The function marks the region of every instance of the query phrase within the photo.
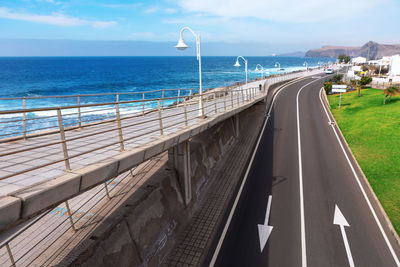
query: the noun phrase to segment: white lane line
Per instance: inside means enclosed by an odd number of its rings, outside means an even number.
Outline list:
[[[335,205],[334,217],[333,224],[338,225],[339,225],[341,232],[345,248],[348,259],[349,265],[350,267],[354,267],[354,263],[351,251],[346,233],[344,227],[350,227],[349,223],[347,221],[337,205]]]
[[[322,95],[322,89],[321,87],[319,94],[320,101],[323,108],[330,124],[333,130],[347,161],[358,184],[361,191],[374,218],[389,249],[397,266],[400,266],[400,263],[398,258],[381,224],[371,203],[364,189],[356,172],[340,139],[334,126],[334,124],[330,117],[324,104],[322,98],[321,93]]]
[[[302,267],[306,267],[307,265],[306,248],[305,229],[304,208],[303,182],[302,167],[301,141],[299,112],[299,95],[302,90],[307,86],[315,82],[320,80],[321,79],[317,79],[301,87],[296,96],[297,127],[298,141],[298,149],[299,171],[299,186],[300,208],[300,218],[301,236],[302,258]]]
[[[228,229],[234,213],[240,197],[248,176],[250,170],[261,140],[265,129],[274,103],[276,98],[281,91],[288,86],[297,82],[299,81],[294,81],[287,84],[280,88],[274,96],[271,104],[265,121],[260,135],[250,161],[244,177],[243,179],[237,195],[234,202],[226,223],[212,258],[209,266],[212,267],[214,266]]]
[[[301,229],[301,236],[302,258],[302,267],[306,267],[307,265],[306,247],[305,230],[304,201],[303,184],[302,165],[301,142],[300,126],[299,109],[299,96],[302,90],[309,85],[318,81],[327,77],[322,77],[319,79],[317,79],[301,87],[297,93],[296,98],[297,122],[298,144],[298,148],[299,170],[299,187],[300,209],[300,217],[301,221],[300,225]]]

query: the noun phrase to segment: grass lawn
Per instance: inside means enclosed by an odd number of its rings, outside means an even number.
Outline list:
[[[392,98],[391,103],[383,104],[384,95],[382,90],[372,89],[365,89],[361,91],[362,96],[358,97],[357,91],[342,94],[341,110],[338,110],[339,95],[333,95],[327,96],[331,105],[331,110],[339,126],[358,162],[385,210],[398,234],[400,234],[400,95]]]

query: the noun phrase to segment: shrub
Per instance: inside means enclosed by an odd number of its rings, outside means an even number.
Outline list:
[[[340,54],[338,57],[339,63],[343,63],[342,62],[346,63],[350,62],[351,59],[350,56],[348,56],[344,54]]]
[[[343,76],[342,74],[338,74],[334,76],[333,77],[333,82],[336,83],[340,82],[342,80]]]
[[[363,76],[362,78],[361,76],[360,82],[359,82],[361,86],[365,86],[370,83],[372,82],[372,77],[368,76]]]
[[[330,94],[332,90],[332,82],[325,82],[324,85],[324,89],[326,93],[326,94]]]

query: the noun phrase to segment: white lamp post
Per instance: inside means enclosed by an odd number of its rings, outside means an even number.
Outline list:
[[[276,62],[275,65],[276,69],[279,65],[279,70],[281,67],[281,66],[279,62]]]
[[[247,65],[248,61],[242,56],[238,56],[236,60],[236,64],[235,62],[234,67],[240,67],[241,65],[239,63],[239,58],[243,59],[244,63],[245,61],[245,65],[246,81],[246,85],[247,83]]]
[[[305,61],[303,64],[303,66],[305,66],[308,71],[308,63]]]
[[[180,32],[180,36],[177,45],[174,47],[180,50],[184,50],[189,47],[188,46],[184,41],[183,36],[183,32],[186,30],[190,31],[195,37],[196,39],[196,51],[197,59],[199,63],[199,116],[203,117],[202,108],[202,84],[201,65],[201,58],[200,39],[200,35],[196,34],[192,29],[188,27],[183,27]]]
[[[260,64],[257,64],[255,70],[256,71],[262,71],[261,72],[261,79],[263,77],[264,69]],[[260,66],[260,70],[258,68],[258,66]]]

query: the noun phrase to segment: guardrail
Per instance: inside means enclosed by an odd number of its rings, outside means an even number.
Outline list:
[[[201,114],[200,118],[213,115],[223,110],[234,108],[245,101],[249,101],[258,95],[259,88],[247,88],[227,91],[211,92],[204,92],[202,96],[182,97],[166,97],[159,99],[151,99],[113,102],[97,104],[88,104],[76,106],[38,108],[7,111],[0,111],[0,118],[3,114],[7,116],[14,115],[21,116],[25,122],[27,113],[52,112],[56,115],[37,116],[31,120],[40,125],[48,125],[44,127],[39,127],[32,130],[33,134],[29,135],[25,134],[0,141],[7,142],[25,139],[31,139],[35,137],[48,135],[48,142],[13,150],[7,149],[0,149],[0,159],[28,152],[59,145],[63,154],[62,158],[2,176],[0,180],[5,179],[54,164],[64,162],[66,171],[71,171],[70,160],[95,151],[118,145],[120,151],[124,151],[127,142],[148,135],[163,135],[166,130],[180,124],[187,126],[193,121],[198,119],[197,114]],[[116,140],[86,151],[71,154],[67,144],[103,135],[107,133],[111,134],[116,133],[118,137]],[[82,123],[70,117],[81,117],[83,112],[88,118]],[[17,125],[18,120],[7,121],[7,129]],[[128,136],[125,132],[134,129],[138,131],[138,127],[142,132]],[[97,125],[97,131],[85,133],[84,129],[93,127]],[[144,106],[156,106],[156,109],[147,109],[147,117]],[[141,106],[142,111],[139,115],[134,109]],[[7,134],[12,135],[22,134],[18,130]],[[201,98],[202,107],[197,107],[199,101],[195,98]],[[75,112],[77,110],[82,110],[87,108],[96,108],[86,111]],[[107,114],[93,115],[99,111],[103,111]],[[165,107],[165,102],[173,102],[175,103]],[[67,133],[75,133],[68,137]],[[178,112],[168,112],[170,109]],[[55,134],[60,135],[56,140]],[[79,132],[73,131],[80,128]],[[45,132],[34,133],[46,130]],[[223,106],[221,109],[221,101]]]
[[[6,111],[0,111],[0,116],[5,115],[17,114],[23,118],[24,114],[35,112],[43,112],[54,111],[56,115],[47,115],[41,118],[43,124],[43,119],[57,123],[51,128],[46,128],[46,132],[34,132],[1,140],[3,147],[0,147],[0,159],[37,150],[47,149],[53,146],[59,146],[58,154],[62,154],[61,159],[51,159],[56,155],[48,153],[49,161],[31,168],[20,170],[0,178],[0,180],[6,180],[31,171],[39,170],[48,166],[63,162],[65,171],[71,170],[70,161],[83,155],[95,152],[111,146],[118,147],[117,151],[123,151],[133,146],[128,142],[143,137],[159,137],[180,127],[187,127],[201,120],[238,107],[262,95],[266,96],[271,85],[275,83],[314,74],[311,72],[299,72],[270,78],[264,81],[264,85],[261,91],[259,87],[240,87],[204,92],[202,96],[189,94],[185,96],[170,97],[125,101],[119,101],[103,103],[58,107],[52,107]],[[33,249],[35,245],[23,253],[18,252],[18,259],[12,251],[11,243],[51,212],[48,209],[13,235],[0,244],[0,249],[5,249],[9,259],[11,266],[15,266],[18,261]],[[85,150],[78,153],[68,148],[70,143],[105,134],[105,139],[109,138],[108,133],[114,133],[115,140],[107,144]],[[87,120],[79,125],[79,120],[69,123],[65,123],[69,116],[78,116],[85,117],[85,108],[91,108],[96,107],[92,112],[103,110],[111,111],[113,115],[102,116]],[[74,216],[82,206],[76,207],[71,210],[67,199],[65,205],[67,215],[64,220],[57,228],[63,223],[69,222],[70,226],[65,231],[71,229],[76,232],[76,224],[82,217],[76,219]],[[93,196],[102,192],[103,196],[111,200],[107,180],[103,185],[90,190],[99,190]],[[56,137],[60,140],[51,140],[47,143],[37,143],[29,144],[29,140],[45,140],[50,139]],[[6,144],[13,144],[16,142],[22,145],[23,149],[8,149]],[[133,128],[141,130],[133,134],[127,134],[128,130]],[[132,169],[123,177],[135,177]],[[132,112],[132,107],[141,106],[139,113],[135,108]],[[38,242],[45,242],[45,238],[41,238]],[[146,109],[142,107],[146,105],[152,108]],[[137,145],[145,144],[149,141],[145,141]],[[114,181],[122,181],[117,177]],[[68,133],[75,134],[68,137]],[[81,108],[81,113],[76,111]],[[203,105],[198,106],[199,102]],[[98,139],[93,143],[97,143]]]
[[[165,90],[161,90],[162,98],[122,101],[118,100],[120,94],[116,94],[116,101],[103,103],[25,109],[4,111],[0,111],[0,153],[0,160],[12,167],[2,168],[4,172],[0,176],[0,181],[41,169],[47,167],[46,171],[51,170],[51,166],[62,163],[64,164],[64,170],[68,172],[72,169],[70,160],[77,160],[83,156],[100,151],[112,150],[116,152],[137,146],[134,142],[143,144],[142,140],[164,135],[165,132],[181,127],[186,127],[198,120],[236,107],[255,98],[261,93],[260,88],[249,87],[238,87],[230,89],[210,90],[205,92],[200,96],[191,94],[191,90],[177,90],[177,96],[164,97]],[[268,87],[270,84],[304,75],[303,71],[266,79],[264,87]],[[36,160],[37,164],[32,164],[32,158],[37,158],[37,155],[41,155],[40,160]],[[82,145],[88,148],[83,150]],[[80,163],[77,167],[82,167]],[[60,170],[60,166],[55,167]]]

